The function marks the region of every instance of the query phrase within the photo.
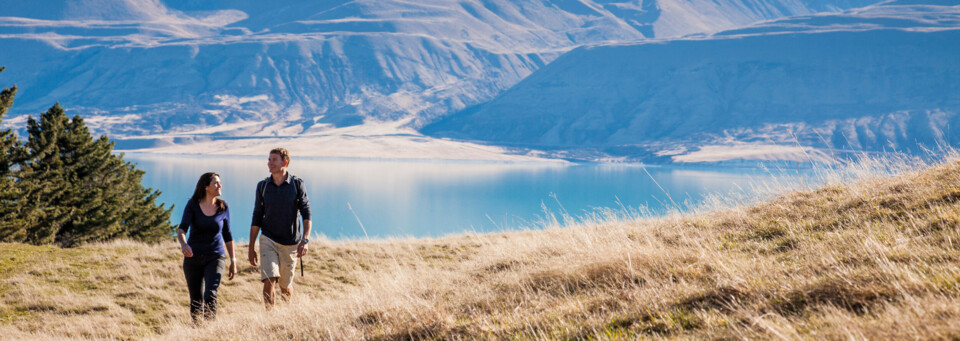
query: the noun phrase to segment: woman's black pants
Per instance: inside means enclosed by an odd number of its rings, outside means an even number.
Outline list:
[[[195,255],[192,257],[184,257],[183,268],[190,298],[190,313],[194,321],[199,321],[201,315],[207,319],[212,319],[216,316],[217,306],[217,293],[226,265],[226,255],[217,254],[201,255]]]

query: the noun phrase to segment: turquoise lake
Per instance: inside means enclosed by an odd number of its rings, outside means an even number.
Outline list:
[[[775,178],[771,171],[747,168],[701,167],[695,168],[606,164],[559,164],[541,163],[517,164],[486,162],[338,160],[293,158],[288,172],[304,179],[312,210],[314,233],[321,233],[332,239],[404,237],[433,237],[466,232],[489,232],[540,228],[553,219],[562,220],[564,213],[573,217],[584,217],[603,208],[615,209],[644,207],[654,213],[663,212],[677,204],[682,208],[702,202],[705,195],[712,193],[743,193],[756,185]],[[231,225],[235,238],[241,241],[248,240],[256,183],[268,176],[265,157],[240,157],[128,154],[123,157],[146,172],[143,185],[162,191],[160,201],[175,206],[170,222],[179,224],[183,207],[191,194],[201,173],[212,171],[221,174],[223,198],[231,206]]]

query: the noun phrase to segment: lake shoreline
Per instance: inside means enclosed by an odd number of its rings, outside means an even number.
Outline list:
[[[578,220],[606,207],[619,207],[657,212],[668,210],[675,202],[691,208],[712,193],[741,192],[778,175],[759,168],[723,168],[597,163],[508,162],[432,160],[428,162],[411,161],[343,160],[294,156],[289,172],[304,179],[313,210],[315,230],[335,239],[359,238],[364,236],[359,225],[363,224],[370,236],[395,237],[436,237],[465,232],[486,232],[537,229],[547,221],[563,216]],[[162,155],[125,152],[125,159],[146,172],[143,179],[144,185],[161,191],[160,201],[174,206],[170,223],[178,224],[182,210],[199,175],[210,171],[220,173],[224,186],[222,198],[230,204],[234,226],[245,226],[250,223],[249,217],[256,183],[269,176],[263,156],[238,156]]]

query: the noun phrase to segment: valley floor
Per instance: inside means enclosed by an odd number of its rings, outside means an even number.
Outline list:
[[[629,219],[614,212],[591,223],[533,231],[423,239],[343,241],[317,240],[305,261],[305,277],[296,276],[295,299],[267,312],[261,304],[258,271],[244,264],[238,277],[222,286],[220,319],[195,328],[190,324],[177,244],[171,242],[153,245],[122,241],[69,249],[0,243],[0,334],[5,339],[96,338],[119,339],[361,339],[384,340],[429,339],[626,339],[645,338],[874,339],[960,339],[960,161],[955,160],[918,171],[908,171],[894,177],[867,177],[854,184],[835,184],[812,190],[787,192],[765,202],[660,218]]]
[[[594,147],[563,149],[539,150],[534,147],[507,147],[477,142],[427,136],[403,125],[408,121],[373,123],[341,128],[334,128],[306,135],[272,136],[253,135],[238,137],[205,135],[219,132],[215,130],[199,130],[181,134],[138,136],[129,138],[122,137],[116,138],[118,152],[177,155],[207,155],[260,156],[277,147],[287,148],[296,157],[369,159],[494,161],[498,162],[565,162],[569,160],[592,162],[634,162],[687,164],[696,163],[727,163],[753,165],[761,161],[814,163],[835,163],[835,157],[815,148],[790,145],[736,142],[687,145],[610,147],[618,151],[613,155]]]
[[[274,148],[281,147],[288,149],[295,157],[366,159],[435,160],[457,160],[507,162],[565,162],[561,160],[547,158],[538,153],[524,151],[520,153],[501,147],[412,135],[357,136],[328,135],[326,136],[276,137],[234,139],[221,139],[195,142],[186,144],[172,144],[146,148],[119,149],[118,152],[149,153],[175,155],[208,155],[259,156],[264,155]]]
[[[179,155],[211,155],[256,156],[266,155],[273,148],[282,147],[288,149],[294,157],[369,159],[440,160],[457,160],[511,162],[562,162],[564,161],[545,157],[542,153],[425,136],[412,129],[403,127],[404,122],[374,123],[326,130],[320,133],[285,136],[260,136],[256,135],[240,137],[214,136],[205,137],[206,131],[193,131],[185,135],[156,135],[116,139],[118,152],[147,153]]]

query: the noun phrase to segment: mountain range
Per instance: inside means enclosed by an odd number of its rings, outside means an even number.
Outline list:
[[[673,39],[583,47],[567,53],[491,101],[450,116],[423,129],[426,134],[550,149],[593,148],[607,154],[679,160],[706,147],[715,154],[721,145],[754,153],[765,150],[757,146],[802,146],[833,154],[854,151],[905,151],[914,153],[960,143],[960,22],[960,2],[936,2],[896,1],[845,12],[793,17],[710,34]]]
[[[259,1],[133,0],[54,0],[4,3],[0,15],[0,63],[8,67],[0,80],[13,80],[21,90],[5,126],[20,127],[25,119],[58,101],[74,114],[81,114],[96,132],[107,133],[126,149],[272,138],[310,142],[309,137],[389,135],[418,139],[453,138],[477,143],[552,150],[587,149],[603,155],[621,155],[641,159],[677,159],[715,145],[795,143],[810,148],[873,150],[887,148],[890,135],[899,138],[893,148],[910,148],[912,139],[952,143],[952,133],[937,134],[923,125],[939,128],[952,121],[957,92],[955,35],[957,3],[949,1],[889,2],[874,5],[872,0],[808,0],[502,1],[498,0],[422,1],[288,1],[278,4]]]

